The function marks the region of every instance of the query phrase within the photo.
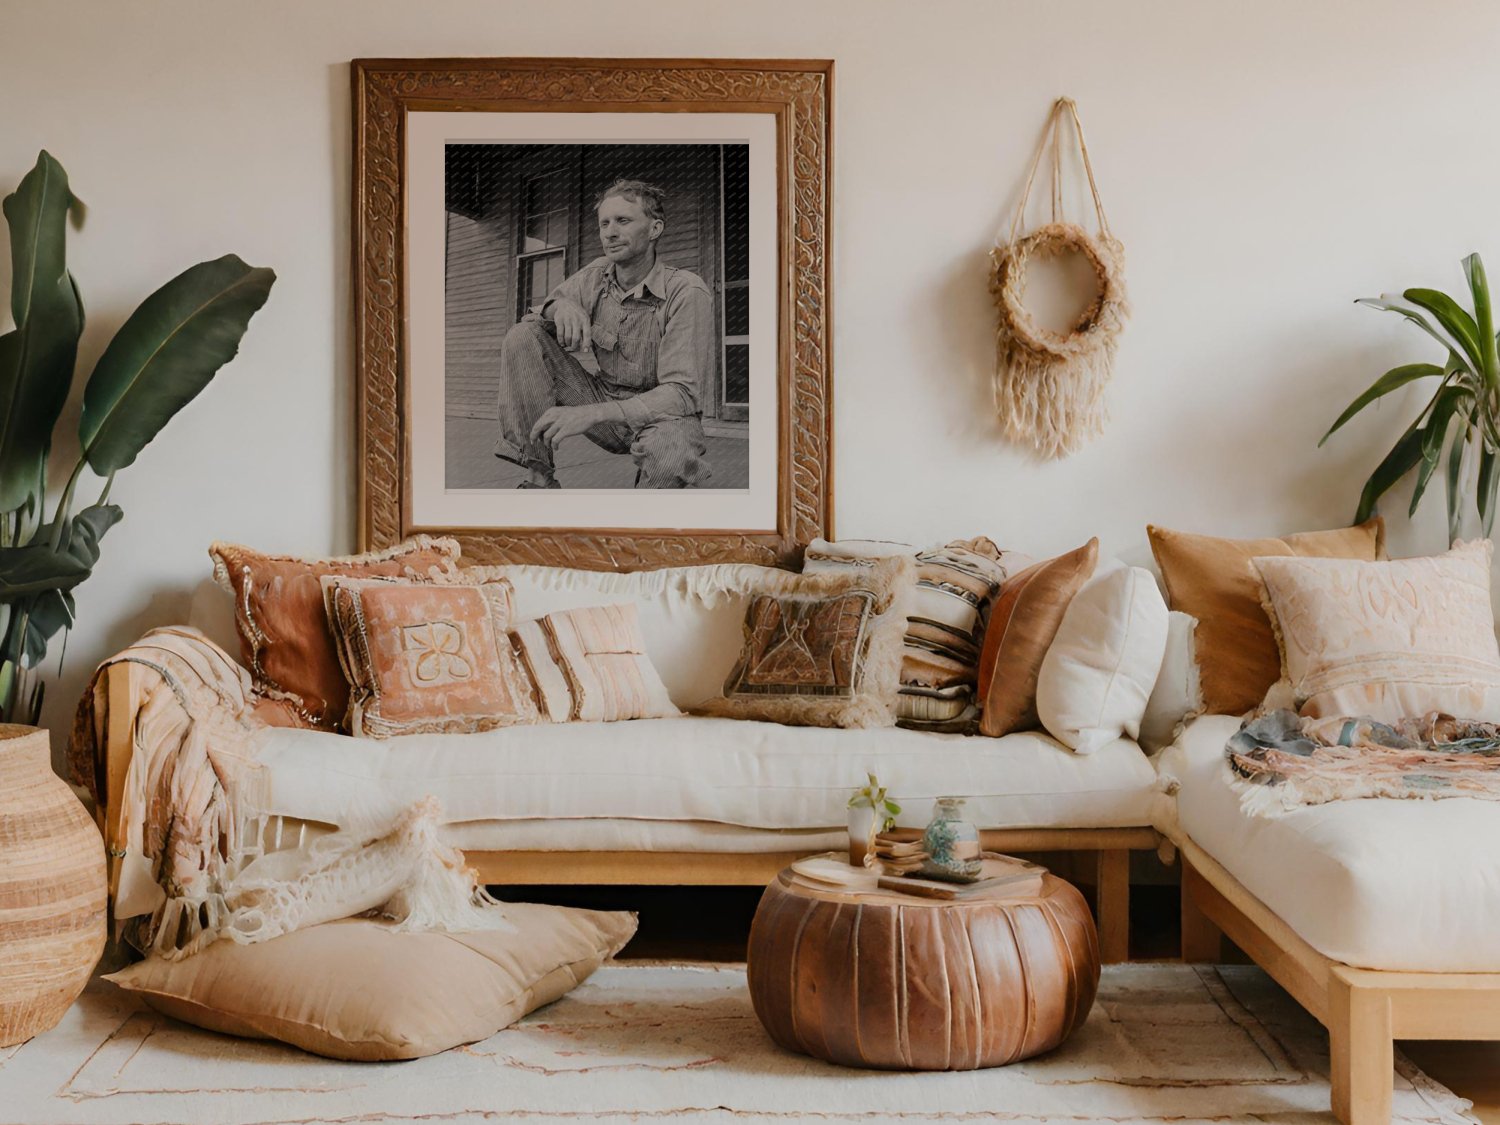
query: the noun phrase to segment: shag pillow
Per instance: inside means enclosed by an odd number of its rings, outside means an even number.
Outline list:
[[[1490,589],[1492,544],[1486,540],[1457,545],[1442,556],[1377,562],[1269,557],[1255,560],[1283,656],[1284,678],[1267,698],[1274,706],[1289,701],[1305,716],[1317,718],[1367,716],[1388,724],[1438,711],[1462,719],[1500,722],[1500,651],[1495,638]]]
[[[512,585],[504,579],[476,584],[407,582],[393,579],[355,579],[331,576],[321,579],[327,617],[334,632],[339,658],[350,688],[348,728],[355,736],[382,738],[414,733],[470,733],[540,721],[530,682],[513,654],[508,631],[512,614]]]
[[[894,723],[908,605],[916,564],[909,555],[873,560],[872,565],[779,579],[773,592],[753,595],[745,612],[743,649],[725,684],[723,698],[709,702],[701,710],[707,714],[796,725],[839,727],[880,727]]]
[[[357,1062],[419,1058],[490,1037],[527,1013],[566,994],[624,946],[636,930],[636,915],[515,902],[503,908],[516,932],[392,932],[393,923],[371,919],[350,919],[322,924],[253,945],[221,940],[178,962],[152,958],[105,977],[165,1015],[208,1030],[247,1038],[280,1040],[318,1055]]]
[[[909,608],[897,705],[897,725],[919,729],[961,731],[972,729],[978,717],[975,688],[984,625],[995,594],[1007,577],[1032,561],[1000,549],[988,538],[978,537],[920,551],[907,545],[874,541],[815,541],[804,550],[804,573],[821,573],[871,565],[878,558],[909,554],[916,558],[917,577]]]
[[[323,606],[322,576],[427,578],[453,573],[460,548],[455,540],[419,536],[384,551],[324,559],[265,554],[247,547],[215,542],[210,548],[216,582],[232,596],[243,662],[250,669],[257,693],[286,704],[286,714],[311,727],[330,731],[340,727],[348,706],[348,688]]]
[[[1036,564],[1009,579],[1000,591],[987,626],[978,677],[978,689],[981,701],[980,732],[993,738],[1041,725],[1036,707],[1036,693],[1041,666],[1071,601],[1095,570],[1099,545],[1096,537],[1083,546],[1062,556]]]
[[[1199,664],[1204,708],[1210,713],[1238,715],[1257,707],[1280,673],[1279,655],[1270,624],[1261,605],[1261,585],[1251,560],[1260,556],[1296,556],[1374,561],[1384,557],[1384,523],[1379,516],[1353,528],[1294,534],[1279,538],[1235,540],[1179,532],[1153,526],[1146,528],[1162,576],[1170,608],[1197,617],[1196,656]]]
[[[553,722],[604,722],[680,715],[646,653],[635,604],[625,603],[558,612],[517,625],[511,639],[535,690],[543,717]]]
[[[1078,753],[1091,753],[1124,736],[1137,741],[1150,694],[1160,672],[1168,636],[1168,611],[1152,575],[1143,569],[1116,564],[1092,577],[1072,599],[1042,663],[1037,684],[1037,710],[1042,725],[1053,737]]]

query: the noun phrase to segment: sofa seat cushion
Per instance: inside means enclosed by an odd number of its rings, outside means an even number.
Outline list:
[[[1211,856],[1306,941],[1329,958],[1361,968],[1404,971],[1500,972],[1500,946],[1491,937],[1500,927],[1500,804],[1474,799],[1359,799],[1302,808],[1273,818],[1245,814],[1224,762],[1224,745],[1239,726],[1239,718],[1206,715],[1193,721],[1158,761],[1162,776],[1177,781],[1177,791],[1159,826],[1170,836],[1185,835]]]
[[[758,828],[823,828],[843,825],[847,795],[872,770],[905,807],[904,824],[924,825],[936,796],[968,795],[971,817],[984,827],[1120,827],[1149,825],[1156,776],[1150,763],[1135,744],[1121,739],[1088,756],[1076,755],[1039,731],[986,740],[892,728],[843,730],[702,717],[682,717],[603,724],[583,723],[514,727],[472,734],[418,734],[377,741],[304,730],[269,728],[256,733],[252,750],[264,769],[264,799],[268,813],[341,825],[383,822],[421,797],[437,795],[450,822],[544,818],[632,818],[707,821]]]

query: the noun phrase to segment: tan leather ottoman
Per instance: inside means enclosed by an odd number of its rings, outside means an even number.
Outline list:
[[[1025,897],[985,896],[950,901],[925,899],[890,891],[844,891],[813,884],[786,869],[767,887],[754,919],[748,950],[748,980],[754,1009],[769,1035],[783,1047],[844,1065],[904,1070],[959,1070],[1004,1065],[1047,1051],[1063,1042],[1085,1020],[1097,991],[1100,969],[1097,932],[1084,899],[1073,886],[1047,873],[1039,892]]]

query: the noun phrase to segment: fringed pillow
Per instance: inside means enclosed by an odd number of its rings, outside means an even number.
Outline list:
[[[334,632],[340,661],[350,688],[348,727],[353,735],[380,738],[416,733],[470,733],[540,721],[531,686],[513,653],[508,632],[512,614],[512,587],[508,581],[423,583],[330,576],[322,579],[327,617]]]
[[[994,598],[1007,576],[1030,564],[1030,558],[1002,550],[983,536],[920,551],[908,545],[867,541],[814,541],[804,552],[804,573],[824,573],[871,565],[878,558],[909,554],[917,560],[916,583],[907,617],[899,691],[896,704],[897,726],[944,731],[972,731],[979,715],[975,692],[984,625]]]
[[[894,724],[909,601],[915,574],[915,561],[908,556],[872,560],[870,565],[778,580],[773,591],[752,596],[745,615],[743,650],[724,687],[724,697],[703,706],[706,714],[798,725],[842,727],[876,727]]]
[[[267,554],[244,546],[215,542],[210,548],[216,582],[233,597],[243,662],[250,669],[257,693],[282,704],[280,723],[326,730],[339,729],[348,706],[348,688],[325,613],[320,579],[325,576],[426,578],[453,573],[460,548],[455,540],[418,536],[385,551],[323,559]]]

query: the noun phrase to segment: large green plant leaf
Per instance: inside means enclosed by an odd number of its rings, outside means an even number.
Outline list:
[[[1429,482],[1441,458],[1442,451],[1455,416],[1465,419],[1472,397],[1463,387],[1449,386],[1441,390],[1435,397],[1427,420],[1422,427],[1421,458],[1417,468],[1418,473],[1408,511],[1409,516],[1414,515]]]
[[[12,602],[24,597],[50,590],[68,590],[88,577],[91,567],[64,551],[54,550],[49,544],[36,543],[18,547],[0,547],[0,601]]]
[[[1362,492],[1354,522],[1358,524],[1370,518],[1375,512],[1377,502],[1393,485],[1422,460],[1423,431],[1414,423],[1401,437],[1371,475]]]
[[[1451,353],[1465,355],[1465,350],[1460,341],[1430,317],[1426,311],[1406,300],[1404,296],[1393,294],[1385,294],[1378,298],[1364,298],[1356,300],[1356,304],[1396,313],[1419,327]]]
[[[0,511],[13,511],[39,495],[43,469],[54,426],[69,394],[83,321],[82,305],[65,263],[66,219],[74,201],[62,166],[45,151],[14,192],[3,200],[3,210],[10,232],[12,265],[11,307],[16,328],[0,337]]]
[[[88,379],[80,422],[80,440],[88,465],[101,477],[130,465],[173,415],[202,390],[221,366],[233,358],[251,317],[265,302],[276,276],[271,269],[250,267],[234,254],[193,266],[150,295],[116,333]]]
[[[1474,429],[1478,423],[1478,404],[1470,408],[1465,425],[1456,435],[1450,446],[1445,485],[1448,526],[1448,538],[1450,545],[1457,540],[1461,525],[1463,505],[1462,481],[1464,454]]]
[[[1496,512],[1495,505],[1497,486],[1500,486],[1500,459],[1494,451],[1486,448],[1480,452],[1477,492],[1477,502],[1484,535],[1488,537],[1491,533]]]
[[[1474,304],[1476,322],[1484,359],[1483,373],[1487,387],[1493,389],[1500,388],[1500,355],[1497,350],[1492,304],[1487,282],[1487,278],[1480,255],[1475,251],[1463,259],[1463,267]]]
[[[1382,397],[1418,379],[1445,375],[1445,369],[1433,364],[1422,363],[1403,365],[1392,369],[1378,379],[1349,405],[1318,443],[1320,447],[1327,441],[1329,437],[1367,406]]]
[[[1482,372],[1484,368],[1484,358],[1478,328],[1473,317],[1448,295],[1436,290],[1424,288],[1411,288],[1404,291],[1405,299],[1428,311],[1447,332],[1462,345],[1463,351],[1475,372]]]

